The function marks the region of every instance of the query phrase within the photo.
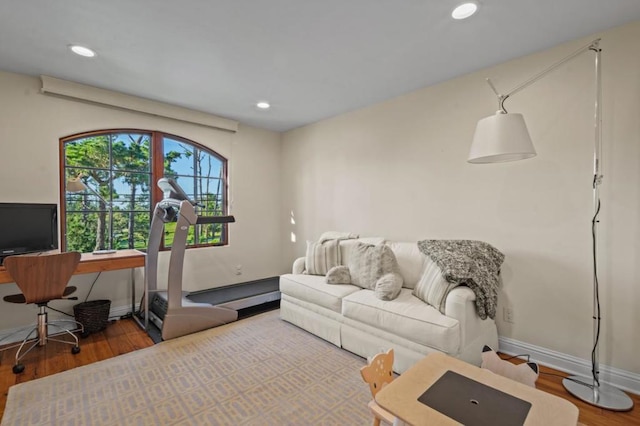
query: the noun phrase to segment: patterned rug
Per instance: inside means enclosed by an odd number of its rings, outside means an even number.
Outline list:
[[[372,419],[367,407],[370,393],[359,372],[365,361],[279,319],[279,311],[272,311],[230,324],[154,345],[148,348],[36,380],[16,385],[10,388],[2,425],[277,425],[369,425]]]

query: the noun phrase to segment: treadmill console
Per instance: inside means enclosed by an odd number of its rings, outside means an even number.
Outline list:
[[[163,191],[163,200],[171,199],[179,201],[188,200],[192,205],[196,205],[196,200],[191,200],[181,187],[180,187],[176,181],[171,178],[160,178],[157,183],[158,187]]]
[[[188,196],[175,180],[171,178],[160,178],[157,183],[158,187],[163,191],[163,200],[158,204],[164,211],[163,222],[169,222],[176,221],[178,216],[178,209],[182,201],[188,201],[192,206],[202,207],[204,206],[191,199]],[[235,222],[235,218],[230,215],[226,216],[198,216],[196,224],[229,223]]]

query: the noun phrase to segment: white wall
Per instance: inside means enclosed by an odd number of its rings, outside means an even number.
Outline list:
[[[539,156],[526,161],[476,166],[465,162],[477,119],[494,113],[497,108],[495,97],[483,79],[489,76],[503,93],[592,40],[595,35],[398,97],[391,100],[285,133],[282,156],[284,267],[305,251],[305,240],[314,240],[325,230],[348,231],[395,240],[446,239],[477,239],[489,242],[506,254],[498,320],[499,335],[585,359],[589,358],[592,341],[592,281],[590,237],[594,93],[594,54],[585,53],[505,103],[509,111],[524,113]],[[640,261],[640,43],[640,22],[602,33],[604,96],[603,100],[604,170],[600,273],[603,322],[601,363],[640,374]],[[502,322],[502,307],[508,304],[514,308],[515,324]]]
[[[229,225],[230,241],[229,246],[188,250],[185,259],[184,289],[191,291],[205,289],[278,275],[284,271],[279,268],[281,261],[280,222],[277,217],[280,207],[280,134],[240,125],[239,131],[235,134],[188,123],[73,101],[41,94],[39,78],[0,72],[0,202],[36,202],[59,203],[59,138],[81,132],[98,129],[129,128],[159,130],[182,136],[205,145],[229,159],[231,210],[237,222]],[[89,299],[107,298],[112,300],[112,307],[127,306],[130,300],[129,271],[115,271],[101,274]],[[0,331],[35,322],[36,309],[0,302]],[[96,274],[75,276],[71,283],[79,287],[78,295],[83,301]],[[15,284],[0,285],[0,297],[19,292]],[[55,302],[54,306],[61,307],[70,312],[74,302]],[[166,271],[169,253],[162,253],[160,269]],[[242,265],[243,275],[235,275],[236,265]],[[159,273],[160,287],[167,284],[162,279],[166,275]]]

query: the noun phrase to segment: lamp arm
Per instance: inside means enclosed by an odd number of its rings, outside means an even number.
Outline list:
[[[578,56],[584,52],[591,50],[595,51],[599,51],[599,43],[601,39],[598,38],[555,63],[539,73],[533,76],[521,84],[512,89],[505,95],[499,93],[489,78],[485,79],[498,98],[499,110],[505,113],[507,112],[504,107],[504,103],[508,98],[536,82],[549,73],[562,65]]]
[[[86,188],[95,195],[102,201],[106,204],[108,204],[108,202],[95,190],[88,185],[86,185]]]

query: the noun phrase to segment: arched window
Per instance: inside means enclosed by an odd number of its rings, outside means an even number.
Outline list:
[[[126,129],[99,131],[64,137],[60,141],[61,177],[61,199],[60,218],[62,233],[62,250],[86,252],[109,249],[146,248],[152,210],[163,195],[155,184],[162,176],[174,178],[190,197],[203,205],[198,211],[200,215],[227,215],[227,160],[215,152],[187,139],[161,132]],[[204,224],[191,227],[187,241],[188,247],[196,247],[227,244],[227,224]],[[173,240],[175,223],[165,224],[164,247],[169,248]]]

